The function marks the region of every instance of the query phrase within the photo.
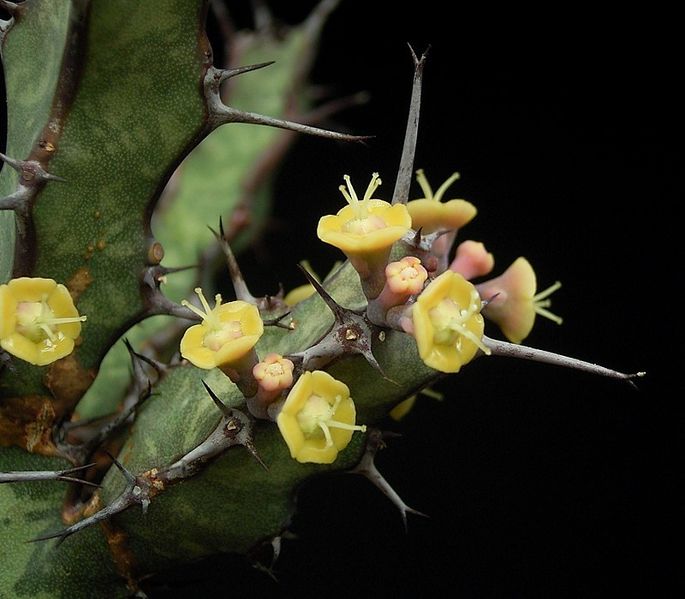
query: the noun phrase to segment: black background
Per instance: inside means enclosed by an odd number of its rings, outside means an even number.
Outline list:
[[[574,5],[566,14],[473,7],[427,0],[407,9],[353,1],[343,2],[326,29],[313,79],[340,94],[369,90],[371,103],[337,116],[330,126],[376,137],[364,147],[303,138],[286,162],[278,182],[274,224],[255,253],[242,259],[264,273],[262,293],[273,289],[274,272],[290,287],[301,282],[293,263],[307,256],[321,273],[340,255],[314,239],[318,216],[340,209],[338,186],[344,173],[364,182],[373,170],[386,177],[385,197],[390,197],[402,145],[413,70],[406,41],[420,51],[430,44],[416,166],[423,167],[436,187],[456,169],[463,175],[448,195],[470,199],[480,212],[463,234],[482,241],[495,254],[497,274],[521,254],[535,266],[541,289],[560,278],[564,286],[554,295],[553,309],[566,320],[561,328],[541,318],[526,343],[630,372],[648,370],[637,391],[624,384],[552,367],[493,358],[479,360],[438,386],[446,395],[442,404],[425,397],[401,425],[387,424],[404,435],[378,457],[380,470],[409,504],[431,518],[410,517],[407,535],[393,506],[365,480],[342,476],[319,479],[303,489],[294,528],[301,539],[286,543],[277,567],[278,585],[252,575],[243,590],[291,594],[434,595],[447,590],[456,597],[592,597],[639,593],[651,596],[679,596],[672,543],[680,545],[680,504],[674,488],[681,454],[683,382],[674,373],[680,368],[678,303],[684,278],[675,263],[677,232],[682,212],[682,135],[676,47],[668,15],[642,11],[600,15],[595,8]],[[291,8],[280,13],[289,20],[301,14]]]
[[[235,558],[218,557],[182,573],[191,583],[173,579],[174,591],[150,586],[152,597],[184,596],[188,593],[249,596],[280,595],[433,596],[446,589],[455,597],[597,597],[637,591],[652,596],[680,596],[672,544],[680,545],[681,502],[675,490],[682,447],[681,319],[682,275],[675,259],[682,208],[681,73],[672,16],[653,9],[599,14],[596,8],[579,4],[540,9],[477,7],[427,0],[403,9],[396,3],[344,1],[326,28],[313,79],[339,96],[365,89],[372,95],[368,105],[343,112],[326,125],[376,137],[364,145],[300,139],[278,177],[274,220],[257,248],[241,258],[254,292],[273,292],[275,275],[288,288],[302,283],[295,262],[308,257],[318,272],[325,272],[340,255],[314,239],[317,219],[340,208],[339,186],[343,173],[363,182],[376,170],[386,179],[384,197],[390,197],[402,145],[412,73],[407,41],[420,51],[430,44],[416,166],[424,168],[435,188],[456,169],[463,175],[448,195],[470,199],[480,211],[461,237],[482,240],[495,255],[497,274],[521,254],[536,268],[541,289],[559,278],[565,286],[555,294],[553,310],[565,318],[563,327],[540,319],[527,343],[629,372],[647,370],[637,392],[625,384],[541,365],[496,358],[478,360],[440,385],[444,402],[423,398],[403,422],[386,426],[404,435],[378,456],[379,468],[407,502],[431,518],[410,517],[407,535],[393,506],[364,479],[343,475],[319,478],[302,489],[293,528],[300,540],[285,542],[276,570],[277,583]],[[300,2],[274,9],[286,22],[297,22],[315,2]],[[229,1],[239,24],[250,24],[248,2]]]

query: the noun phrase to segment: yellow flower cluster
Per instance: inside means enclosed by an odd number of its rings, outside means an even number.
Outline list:
[[[547,310],[550,295],[560,284],[536,294],[535,274],[527,261],[521,257],[500,277],[475,286],[468,280],[489,274],[495,261],[482,243],[468,240],[459,245],[450,267],[426,285],[430,258],[440,257],[443,271],[447,266],[447,256],[457,230],[474,218],[477,209],[469,202],[458,199],[442,202],[443,195],[459,175],[455,173],[434,193],[422,170],[416,176],[425,198],[392,205],[373,196],[382,181],[375,172],[361,201],[358,197],[347,174],[340,190],[348,204],[335,214],[321,217],[316,234],[323,241],[341,249],[358,272],[374,323],[404,330],[415,338],[419,356],[427,366],[444,373],[454,373],[480,353],[491,354],[484,340],[484,313],[498,324],[509,339],[518,343],[530,332],[536,313],[561,321]],[[331,463],[350,442],[355,431],[366,431],[366,426],[356,424],[356,409],[347,385],[321,370],[303,372],[293,385],[295,363],[278,354],[270,354],[259,362],[253,349],[264,329],[257,307],[240,300],[223,304],[219,295],[212,309],[199,288],[195,290],[204,309],[183,303],[202,318],[202,323],[189,328],[181,342],[181,354],[200,368],[219,367],[236,382],[248,376],[254,384],[254,393],[245,395],[250,411],[258,418],[274,418],[293,458],[300,462]],[[428,255],[424,247],[416,246],[417,256],[408,255],[388,264],[392,245],[405,236],[412,226],[426,235],[437,232]],[[311,285],[305,285],[286,296],[286,303],[292,306],[315,291]],[[398,419],[412,407],[414,396],[397,405],[392,414]]]

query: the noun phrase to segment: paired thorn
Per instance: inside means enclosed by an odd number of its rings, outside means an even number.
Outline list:
[[[392,434],[383,432],[377,429],[369,429],[367,438],[365,451],[358,465],[347,472],[351,474],[358,474],[363,476],[376,486],[399,510],[405,531],[408,532],[407,514],[409,513],[424,517],[428,517],[427,515],[410,507],[403,501],[399,495],[379,472],[375,464],[375,457],[379,449],[385,448],[385,444],[384,439],[396,436]]]
[[[163,280],[167,275],[185,271],[199,268],[200,264],[193,264],[177,267],[168,267],[160,265],[158,267],[159,274],[157,278],[160,283],[165,281]]]
[[[230,69],[226,71],[210,67],[207,71],[204,82],[205,96],[209,114],[209,127],[213,129],[224,124],[233,123],[244,123],[270,126],[287,130],[343,141],[364,141],[368,137],[343,134],[303,124],[236,109],[225,105],[222,101],[220,95],[221,81],[231,76],[250,71],[267,66],[267,62],[262,64],[234,69]]]
[[[222,414],[226,422],[224,429],[228,432],[234,433],[236,437],[241,436],[237,444],[243,445],[253,457],[267,472],[268,468],[257,451],[253,441],[252,432],[252,423],[246,415],[225,405],[203,379],[202,381],[203,385],[213,401]],[[240,416],[244,417],[241,420]]]
[[[428,234],[424,235],[422,226],[415,230],[409,230],[402,239],[411,249],[420,252],[430,252],[435,241],[439,238],[446,235],[451,234],[454,230],[446,229],[438,230]]]
[[[449,234],[454,234],[454,230],[440,230],[424,235],[422,227],[420,227],[415,231],[411,229],[401,238],[400,242],[405,244],[408,254],[419,258],[423,267],[430,273],[440,272],[446,269],[446,266],[441,269],[438,259],[433,253],[433,245],[436,240],[442,236]]]
[[[33,181],[39,182],[44,181],[48,181],[65,182],[66,180],[62,178],[45,171],[39,162],[34,160],[20,160],[12,158],[0,152],[0,159],[21,174],[21,179],[24,184]]]
[[[392,382],[384,373],[372,351],[372,338],[379,333],[378,328],[370,322],[364,314],[359,314],[338,304],[318,280],[301,265],[298,265],[308,281],[331,310],[334,316],[334,322],[326,334],[315,344],[302,352],[290,356],[301,361],[303,370],[312,370],[321,368],[335,359],[347,353],[361,354],[373,368],[377,370],[383,378]]]
[[[30,163],[11,159],[0,152],[0,159],[5,160],[11,167],[16,168],[22,173],[16,190],[11,194],[0,199],[0,210],[14,210],[16,235],[15,244],[15,253],[13,273],[14,278],[28,275],[35,264],[36,254],[36,247],[35,232],[31,207],[39,188],[35,183],[40,181],[40,172],[45,172],[36,161],[30,161],[33,166],[38,165],[39,171],[38,178],[35,170],[22,170],[21,166]],[[4,35],[5,31],[0,26],[0,33]]]
[[[294,327],[292,322],[287,324],[281,322],[292,313],[289,309],[288,311],[284,313],[279,316],[269,319],[263,320],[264,326],[274,326],[288,330],[293,330]]]
[[[88,469],[95,465],[94,463],[84,465],[59,471],[22,471],[0,472],[0,483],[23,482],[28,482],[46,480],[54,480],[82,484],[93,487],[100,488],[98,484],[72,476],[72,475]]]
[[[112,455],[107,452],[114,466],[119,470],[126,481],[126,488],[113,502],[93,515],[62,530],[32,539],[32,542],[57,538],[59,544],[72,535],[86,528],[110,518],[134,505],[139,504],[145,514],[152,499],[169,485],[191,477],[200,471],[204,465],[234,445],[243,445],[265,470],[269,469],[259,455],[253,441],[253,424],[249,417],[238,410],[230,408],[224,404],[207,384],[203,381],[206,390],[221,412],[222,417],[217,427],[205,440],[179,460],[165,468],[149,470],[138,476],[132,473]]]
[[[150,366],[156,373],[159,378],[166,373],[168,369],[167,365],[159,361],[140,353],[136,352],[127,338],[124,338],[123,341],[130,356],[135,377],[137,382],[140,386],[142,382],[146,381],[150,383],[149,379],[142,366],[141,362]]]
[[[56,538],[58,545],[72,535],[84,529],[106,520],[136,504],[141,505],[144,514],[147,510],[151,499],[157,492],[149,479],[143,476],[135,476],[129,471],[113,456],[108,453],[114,464],[127,481],[126,487],[118,497],[107,506],[90,516],[68,527],[56,532],[50,533],[31,539],[30,542],[36,542]]]
[[[214,80],[217,84],[221,84],[228,79],[245,73],[254,71],[273,65],[276,61],[266,61],[268,62],[259,63],[240,67],[225,69],[219,69],[214,67],[210,67]]]
[[[203,380],[203,385],[222,415],[218,424],[205,440],[178,460],[167,467],[155,471],[154,476],[156,482],[163,488],[168,485],[190,478],[202,470],[205,465],[218,457],[235,445],[242,445],[264,469],[268,469],[256,450],[253,440],[253,422],[247,415],[240,411],[226,406]]]

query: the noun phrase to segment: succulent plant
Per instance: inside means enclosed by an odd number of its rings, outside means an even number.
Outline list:
[[[207,0],[27,0],[0,3],[9,16],[0,26],[8,110],[7,142],[0,184],[0,484],[0,507],[3,514],[0,596],[124,596],[141,592],[141,582],[149,575],[220,553],[253,554],[260,545],[273,546],[274,557],[294,513],[296,493],[304,481],[326,472],[353,472],[365,476],[395,504],[405,522],[412,510],[375,467],[374,457],[389,437],[378,427],[388,415],[407,412],[417,393],[482,356],[503,355],[560,365],[631,382],[635,376],[522,345],[538,314],[561,322],[548,308],[554,285],[540,292],[530,263],[521,257],[499,276],[476,284],[493,270],[492,256],[482,243],[465,239],[453,248],[458,231],[477,215],[474,204],[447,197],[456,173],[434,191],[424,170],[416,171],[421,198],[411,194],[425,55],[416,57],[409,118],[399,170],[391,192],[381,182],[393,175],[369,171],[368,188],[340,170],[341,210],[321,218],[316,233],[321,241],[339,249],[347,260],[320,280],[303,267],[302,278],[311,286],[295,301],[281,291],[261,298],[252,294],[234,253],[254,238],[269,209],[274,169],[298,132],[355,144],[365,138],[317,128],[318,122],[336,108],[360,101],[358,96],[311,109],[306,78],[325,19],[338,1],[323,0],[305,21],[282,38],[270,33],[228,35],[228,67],[217,67],[204,28]],[[217,263],[231,281],[235,298],[227,301],[217,290]],[[486,335],[486,318],[499,327],[509,342]],[[251,73],[268,66],[274,74]],[[229,26],[217,2],[221,24]],[[267,65],[277,53],[279,65]]]

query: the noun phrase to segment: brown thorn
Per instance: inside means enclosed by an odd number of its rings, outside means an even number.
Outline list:
[[[381,376],[385,380],[399,387],[399,383],[392,379],[387,376],[380,365],[369,347],[362,349],[360,349],[357,353],[361,354],[366,360]]]
[[[218,397],[214,392],[207,384],[203,379],[202,382],[206,390],[217,407],[225,418],[232,418],[232,409],[225,405]]]
[[[143,354],[135,351],[130,343],[126,337],[123,340],[130,355],[133,362],[134,357],[143,362],[147,364],[154,369],[158,376],[160,376],[167,371],[167,365]]]
[[[256,447],[251,439],[247,439],[243,444],[246,449],[252,456],[262,467],[265,471],[269,472],[269,469],[265,462],[263,461],[256,448]]]
[[[375,464],[375,457],[378,450],[385,447],[384,439],[390,436],[377,429],[370,429],[366,441],[366,449],[358,465],[347,472],[351,474],[359,474],[365,477],[375,486],[397,507],[400,512],[406,534],[408,530],[407,519],[407,513],[427,517],[429,516],[407,505],[398,494],[381,474],[378,470]]]
[[[105,449],[104,452],[112,461],[115,466],[123,475],[130,484],[135,484],[136,478],[129,470],[124,467],[112,453]]]
[[[194,269],[198,269],[200,265],[198,264],[189,265],[178,267],[172,267],[160,266],[160,276],[164,276],[167,275]]]
[[[290,324],[285,324],[281,321],[292,313],[289,309],[288,311],[281,315],[272,319],[263,320],[264,326],[274,326],[288,330],[292,330]]]
[[[341,307],[325,289],[317,279],[313,276],[300,264],[298,264],[298,268],[302,271],[308,281],[315,289],[319,295],[328,306],[334,314],[336,318],[336,320],[341,321],[344,317],[346,310]]]

